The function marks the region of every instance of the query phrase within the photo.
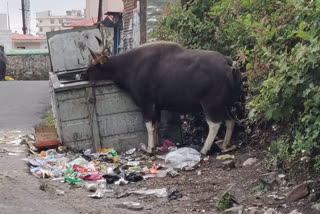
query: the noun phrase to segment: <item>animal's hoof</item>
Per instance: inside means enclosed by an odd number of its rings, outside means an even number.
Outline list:
[[[153,148],[150,148],[148,147],[146,152],[150,154],[154,153],[153,152]]]
[[[225,140],[220,140],[214,143],[218,146],[222,153],[225,153],[230,152],[236,150],[237,147],[235,145],[229,146],[231,147],[226,147],[223,145],[224,141]]]
[[[234,145],[231,146],[227,148],[221,149],[221,152],[224,153],[230,152],[235,150],[238,148]]]
[[[215,143],[220,149],[221,151],[223,147],[223,144],[224,140],[218,140],[220,141],[216,141]]]
[[[141,151],[146,152],[144,153],[152,154],[154,149],[155,148],[150,147],[146,147],[146,145],[141,143],[140,146]]]
[[[148,152],[149,148],[147,149],[146,145],[142,143],[140,143],[140,150],[146,153],[150,153]]]

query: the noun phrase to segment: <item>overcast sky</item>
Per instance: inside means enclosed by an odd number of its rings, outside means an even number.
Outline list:
[[[32,33],[35,34],[36,30],[36,22],[35,18],[36,16],[36,12],[51,10],[53,15],[64,15],[66,10],[79,9],[83,10],[85,7],[85,0],[30,0],[31,8],[31,25]],[[22,31],[22,27],[21,4],[21,0],[0,0],[0,13],[7,13],[7,1],[9,5],[10,25],[12,32],[18,31],[20,34]]]

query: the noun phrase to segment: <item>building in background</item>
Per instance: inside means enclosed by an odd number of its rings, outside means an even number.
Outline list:
[[[7,14],[0,14],[0,45],[3,45],[5,49],[5,52],[7,52],[12,49],[12,43],[11,38],[10,36],[11,32],[8,25],[8,18]]]
[[[47,49],[47,42],[45,38],[26,34],[27,35],[14,33],[12,35],[11,33],[12,44],[12,48],[15,49]]]
[[[46,33],[48,32],[66,29],[69,27],[65,27],[65,26],[78,21],[84,20],[84,18],[83,14],[81,10],[72,10],[70,11],[66,11],[66,15],[57,16],[51,14],[51,11],[37,12],[36,14],[37,26],[36,24],[37,30],[37,35],[41,37],[46,37]]]
[[[102,5],[102,10],[103,14],[107,12],[113,11],[114,12],[122,12],[124,7],[123,5],[123,1],[121,0],[103,0]],[[85,15],[86,18],[94,18],[98,16],[98,10],[99,0],[86,0],[86,4]]]
[[[121,45],[123,50],[126,51],[145,43],[146,41],[146,16],[147,4],[146,0],[123,0],[124,6],[124,8],[122,20],[123,24],[122,43]]]

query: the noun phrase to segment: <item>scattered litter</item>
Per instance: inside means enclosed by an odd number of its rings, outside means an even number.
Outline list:
[[[81,157],[80,157],[76,159],[71,162],[70,161],[70,165],[83,165],[88,164],[88,161]]]
[[[230,155],[226,154],[227,155],[221,155],[217,156],[216,160],[217,159],[218,160],[226,160],[233,159],[236,157],[234,155]]]
[[[210,157],[211,156],[207,156],[203,158],[204,163],[205,162],[208,162]]]
[[[20,144],[22,140],[21,139],[18,139],[10,141],[10,144],[19,145]]]
[[[183,197],[182,193],[178,190],[175,188],[171,188],[173,189],[169,189],[168,194],[168,199],[169,201],[176,200]]]
[[[88,150],[85,150],[83,154],[86,156],[90,156],[91,152],[91,149],[86,149]]]
[[[133,148],[127,151],[126,152],[127,155],[130,155],[134,154],[135,150],[136,152],[136,148]]]
[[[9,151],[8,156],[19,156],[19,154],[17,153],[10,153]]]
[[[133,172],[131,173],[125,177],[125,181],[126,180],[130,182],[135,182],[142,181],[143,179],[143,177],[139,174]]]
[[[160,198],[163,197],[167,197],[168,195],[167,189],[166,188],[158,189],[147,189],[143,188],[145,189],[136,190],[128,192],[132,194],[145,195],[153,195]]]
[[[87,195],[91,198],[98,199],[102,199],[104,196],[104,192],[101,190],[97,190],[96,192],[90,195]]]
[[[178,176],[180,174],[171,167],[165,170],[159,170],[157,174],[157,177],[167,177],[165,176],[170,175],[172,177]]]
[[[171,152],[176,151],[178,148],[174,146],[172,146],[168,148],[168,151]]]
[[[96,184],[92,183],[87,183],[86,182],[85,187],[89,192],[96,192],[97,188],[98,188]]]
[[[126,165],[129,166],[139,166],[140,162],[141,161],[128,161]]]
[[[160,189],[143,189],[130,192],[127,191],[122,194],[113,194],[108,196],[105,194],[107,190],[107,186],[112,184],[117,185],[126,185],[130,183],[140,182],[145,179],[170,176],[172,177],[180,175],[175,169],[191,169],[200,162],[200,153],[193,149],[189,148],[183,148],[169,153],[163,157],[167,164],[165,165],[155,162],[156,158],[136,152],[136,148],[131,149],[123,153],[119,154],[112,148],[105,148],[99,149],[95,152],[89,149],[83,151],[79,153],[75,153],[64,146],[60,146],[54,149],[43,150],[31,149],[35,143],[30,141],[30,137],[26,139],[26,144],[32,154],[25,160],[30,168],[30,172],[36,177],[49,179],[57,181],[69,183],[72,189],[82,187],[93,194],[87,196],[99,199],[105,197],[124,197],[130,194],[136,194],[153,195],[157,197],[169,197],[166,188]],[[172,142],[166,141],[168,151],[177,149]],[[170,200],[181,197],[176,191],[170,196]],[[63,193],[56,190],[56,194],[63,195]]]
[[[168,174],[172,177],[174,177],[180,175],[180,174],[171,167],[166,170],[167,174]]]
[[[190,148],[180,148],[175,151],[168,153],[166,157],[165,161],[166,165],[175,169],[181,169],[192,170],[200,161],[200,153],[194,149]]]
[[[83,180],[80,178],[73,178],[68,176],[64,178],[66,179],[65,180],[72,183],[77,182],[79,182]]]
[[[84,180],[94,181],[99,180],[102,178],[99,174],[100,173],[96,172],[90,175],[82,176],[79,177],[82,178]]]
[[[128,181],[126,180],[122,177],[117,181],[114,183],[117,185],[122,185],[120,186],[128,184]]]

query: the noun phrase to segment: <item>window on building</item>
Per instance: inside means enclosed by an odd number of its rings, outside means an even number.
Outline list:
[[[42,32],[43,30],[42,26],[41,28],[40,26],[39,31]]]
[[[54,31],[56,29],[52,27],[51,30],[52,31]]]
[[[59,19],[59,23],[62,24],[63,23],[63,19]]]
[[[51,24],[54,24],[54,21],[56,20],[52,19],[50,20]]]
[[[26,49],[26,47],[24,46],[18,46],[17,49]]]
[[[42,23],[42,20],[39,20],[39,23]]]

